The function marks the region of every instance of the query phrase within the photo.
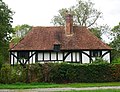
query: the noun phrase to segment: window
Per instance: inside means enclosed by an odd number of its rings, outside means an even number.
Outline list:
[[[60,44],[54,44],[54,51],[58,52],[59,50],[60,52]]]
[[[91,56],[94,57],[100,57],[102,54],[102,52],[100,51],[91,51]]]
[[[18,58],[21,59],[28,59],[29,55],[29,52],[21,51],[22,52],[18,52]]]

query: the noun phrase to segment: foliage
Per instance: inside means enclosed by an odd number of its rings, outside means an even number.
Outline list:
[[[18,43],[21,39],[20,37],[14,37],[16,38],[12,39],[11,43],[15,44],[14,45]]]
[[[0,59],[2,59],[5,61],[8,59],[8,54],[9,42],[11,39],[11,33],[13,33],[12,24],[11,26],[12,21],[12,17],[13,13],[11,10],[12,9],[9,9],[7,5],[1,0],[0,1]],[[2,58],[1,57],[2,55]]]
[[[120,64],[120,57],[118,57],[114,59],[112,61],[113,64]],[[120,53],[120,52],[119,51],[119,53]],[[119,56],[119,55],[118,54],[118,56]]]
[[[65,18],[66,14],[70,14],[73,15],[73,25],[84,26],[88,27],[92,33],[98,37],[98,38],[102,39],[102,37],[100,36],[104,35],[102,34],[107,35],[108,38],[111,39],[109,35],[111,34],[109,26],[106,24],[104,24],[100,26],[97,24],[97,20],[101,18],[102,17],[102,13],[96,9],[94,7],[94,3],[93,3],[90,1],[77,0],[77,4],[73,6],[72,6],[69,8],[63,8],[58,11],[58,15],[54,16],[51,21],[51,23],[52,23],[57,26],[61,25],[64,26],[65,24]]]
[[[118,60],[120,56],[120,51],[114,49],[111,51],[111,55],[112,63],[115,62],[116,62],[117,58]]]
[[[102,35],[101,30],[98,29],[98,27],[94,28],[91,28],[90,31],[100,39],[103,39],[101,37]]]
[[[93,27],[90,28],[90,31],[96,36],[100,39],[102,39],[102,35],[104,35],[109,39],[111,39],[111,28],[106,24],[99,26],[97,25]],[[103,40],[104,40],[104,39],[103,38]]]
[[[0,70],[2,66],[2,65],[4,61],[4,57],[0,54]]]
[[[114,36],[114,40],[110,43],[110,45],[114,50],[112,52],[112,59],[116,59],[116,58],[120,57],[120,53],[119,55],[120,49],[120,22],[117,26],[113,26],[115,27],[110,31],[112,31]]]
[[[59,63],[46,63],[44,64],[37,64],[27,65],[26,68],[23,67],[19,65],[15,65],[14,67],[9,65],[4,64],[0,70],[0,83],[16,83],[20,82],[25,83],[40,82],[57,83],[77,83],[88,82],[86,83],[95,82],[105,82],[120,81],[120,65],[118,64],[115,65],[106,63],[102,63],[84,64],[77,64]]]
[[[24,25],[18,25],[13,28],[15,32],[15,35],[14,33],[13,37],[17,37],[22,38],[30,31],[32,27],[31,26],[27,24],[22,24]]]
[[[6,64],[8,65],[3,65],[0,71],[0,83],[10,83],[10,76],[11,72],[10,65]]]
[[[18,25],[13,28],[13,29],[15,33],[13,34],[11,42],[15,45],[16,44],[30,31],[32,27],[33,26],[31,26],[27,24],[22,24],[24,25]]]
[[[105,59],[104,61],[101,57],[96,57],[96,60],[91,63],[94,64],[107,64],[108,63]]]
[[[89,1],[85,2],[87,1],[78,0],[76,5],[73,6],[67,9],[68,8],[63,8],[59,10],[59,14],[58,15],[53,17],[52,22],[54,25],[65,25],[65,17],[66,13],[69,13],[73,15],[74,17],[73,16],[74,25],[80,25],[90,27],[94,25],[99,18],[101,18],[101,12],[97,11],[99,10],[94,9],[94,3],[93,3]]]

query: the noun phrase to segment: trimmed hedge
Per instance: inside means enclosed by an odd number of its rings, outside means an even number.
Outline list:
[[[2,66],[2,68],[0,70],[0,83],[8,83],[25,82],[27,83],[32,82],[44,82],[61,83],[70,83],[91,82],[111,82],[120,81],[120,64],[86,64],[77,64],[59,63],[47,63],[43,64],[37,64],[27,65],[26,68],[21,67],[23,66],[18,65],[14,66],[15,67],[6,64]]]

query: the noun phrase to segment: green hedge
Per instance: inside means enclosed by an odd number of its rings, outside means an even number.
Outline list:
[[[120,64],[106,64],[108,63],[100,64],[76,64],[58,63],[47,63],[45,64],[37,64],[27,65],[26,68],[23,68],[23,67],[19,65],[15,65],[14,67],[6,64],[2,66],[2,68],[0,70],[0,83],[9,83],[24,82],[28,82],[26,83],[33,82],[44,82],[61,83],[65,83],[88,82],[111,82],[120,81]]]

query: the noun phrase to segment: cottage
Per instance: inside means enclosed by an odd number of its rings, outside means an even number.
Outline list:
[[[110,63],[111,59],[111,48],[104,43],[90,32],[86,27],[78,26],[73,26],[73,22],[72,15],[68,14],[66,17],[66,25],[64,26],[43,27],[33,27],[31,31],[17,44],[10,48],[10,63],[13,65],[18,63],[23,65],[28,63],[43,62],[65,62],[84,63],[90,63],[94,61],[96,57],[100,57],[106,60]]]

